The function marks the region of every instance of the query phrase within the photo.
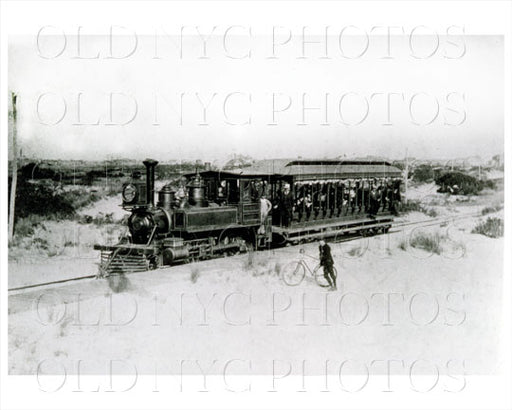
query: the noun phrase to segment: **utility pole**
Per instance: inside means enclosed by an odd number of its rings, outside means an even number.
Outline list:
[[[10,198],[9,209],[9,234],[8,236],[9,242],[12,241],[14,233],[14,225],[15,203],[16,197],[17,175],[17,145],[16,141],[17,137],[17,114],[16,103],[17,97],[15,93],[11,93],[12,103],[12,120],[13,118],[12,127],[12,151],[13,155],[12,164],[12,177]]]

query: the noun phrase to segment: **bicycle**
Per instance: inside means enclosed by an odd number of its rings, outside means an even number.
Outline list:
[[[297,286],[303,281],[306,275],[306,270],[313,277],[318,285],[322,287],[328,287],[330,286],[324,276],[322,267],[319,262],[312,271],[305,259],[305,253],[303,249],[301,249],[299,254],[303,255],[300,260],[291,262],[284,266],[282,270],[282,280],[289,286]],[[333,267],[335,278],[337,278],[337,271],[335,267]],[[317,258],[311,257],[313,259]]]

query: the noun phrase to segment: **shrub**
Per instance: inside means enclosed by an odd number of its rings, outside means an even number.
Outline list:
[[[65,200],[71,204],[74,209],[79,209],[87,206],[93,203],[99,201],[100,197],[97,193],[93,192],[88,192],[83,189],[72,189],[74,190],[64,192],[61,194]]]
[[[78,218],[78,223],[83,224],[88,224],[92,223],[94,219],[92,216],[88,215],[80,215]]]
[[[361,252],[361,248],[358,246],[354,246],[347,252],[350,256],[354,257],[360,253]]]
[[[481,214],[484,215],[491,214],[489,213],[494,213],[499,211],[504,208],[503,207],[502,205],[495,205],[497,206],[485,207],[486,208],[482,209]]]
[[[473,227],[472,233],[481,234],[487,236],[491,238],[495,238],[502,237],[504,233],[504,224],[503,219],[499,218],[488,217],[486,221],[479,223],[474,229]]]
[[[26,237],[34,235],[35,228],[41,223],[38,221],[36,221],[34,217],[29,217],[25,218],[21,218],[16,221],[15,228],[15,236],[20,237]]]
[[[35,183],[29,182],[21,173],[16,191],[15,224],[15,234],[21,237],[31,236],[34,232],[34,228],[43,220],[60,220],[76,217],[76,210],[92,204],[100,199],[100,195],[94,192],[90,192],[82,188],[67,190],[62,189],[61,184],[46,180],[41,180]],[[99,224],[113,222],[112,214],[108,214],[96,221]],[[84,220],[80,219],[80,222],[90,223],[95,221]],[[9,191],[11,182],[9,178]]]
[[[46,217],[48,219],[60,219],[70,217],[74,215],[75,211],[71,200],[61,193],[56,185],[51,182],[42,182],[33,184],[21,179],[16,191],[16,198],[15,217],[16,219],[28,217],[32,215],[38,215]]]
[[[419,200],[407,200],[409,201],[402,202],[402,206],[401,211],[404,212],[418,211],[421,212],[422,208],[421,204]]]
[[[421,232],[411,238],[409,242],[410,246],[417,248],[422,249],[428,252],[437,254],[441,254],[441,248],[440,244],[441,240],[439,233],[431,233]]]
[[[130,284],[128,279],[125,274],[119,273],[121,274],[112,274],[108,276],[107,277],[107,281],[110,288],[114,293],[118,293],[122,292],[127,289],[128,289]]]
[[[496,189],[496,182],[492,180],[486,180],[484,181],[483,182],[484,188],[495,189]]]
[[[282,264],[280,262],[276,262],[276,263],[274,267],[274,274],[277,276],[279,276],[282,269]]]
[[[433,208],[428,208],[430,209],[421,210],[428,216],[434,218],[438,216],[438,212]]]
[[[417,212],[421,212],[431,217],[436,217],[438,216],[438,212],[433,208],[427,208],[423,205],[421,203],[419,200],[410,200],[406,202],[402,202],[402,206],[401,211],[403,213],[416,211]]]
[[[96,217],[92,218],[92,223],[96,225],[100,225],[113,224],[114,222],[113,213],[110,213],[104,214],[100,212]]]
[[[407,239],[406,238],[402,238],[398,244],[398,248],[404,251],[406,251],[408,247]]]
[[[440,186],[437,192],[446,193],[450,193],[464,195],[475,195],[479,193],[484,187],[484,183],[476,178],[469,175],[458,172],[448,172],[435,179],[436,184]],[[455,184],[459,189],[454,189]]]
[[[253,251],[249,251],[248,253],[247,251],[247,258],[245,262],[244,263],[244,268],[246,271],[253,268],[255,264],[254,252]]]
[[[192,283],[196,283],[200,275],[200,271],[199,267],[195,264],[192,264],[191,266],[190,279]]]
[[[35,237],[32,241],[33,244],[42,249],[47,250],[49,249],[49,244],[47,240],[43,238],[37,237]]]
[[[413,179],[414,181],[423,182],[429,182],[434,180],[435,176],[435,172],[432,166],[431,165],[423,164],[414,169],[413,174]]]

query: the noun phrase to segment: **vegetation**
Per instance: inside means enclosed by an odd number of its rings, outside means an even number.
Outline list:
[[[401,202],[401,206],[400,211],[404,213],[416,211],[421,213],[421,208],[422,206],[420,201],[418,200],[409,200]]]
[[[404,251],[406,251],[408,247],[408,245],[407,238],[403,237],[398,244],[398,248]]]
[[[74,215],[75,211],[73,200],[79,198],[83,200],[82,196],[61,192],[60,191],[57,184],[50,182],[33,184],[24,179],[20,179],[17,186],[16,195],[15,220],[35,215],[43,216],[49,219],[59,219],[68,218]]]
[[[422,249],[430,253],[441,254],[442,249],[441,246],[441,237],[438,233],[420,232],[412,237],[409,241],[409,245],[415,248]]]
[[[92,189],[81,186],[77,186],[66,189],[59,183],[52,180],[42,180],[36,181],[27,179],[22,173],[18,179],[16,194],[15,219],[14,229],[15,237],[21,238],[32,236],[38,227],[44,228],[43,222],[51,220],[56,221],[76,219],[81,223],[93,223],[97,225],[111,224],[115,222],[112,214],[103,215],[101,214],[95,217],[85,216],[78,216],[76,211],[98,201],[105,195],[112,195],[111,191],[106,188]],[[9,178],[9,191],[11,187],[11,182]]]
[[[129,288],[130,284],[129,280],[128,279],[125,274],[118,274],[114,275],[111,275],[106,278],[109,286],[111,290],[115,293],[119,293]]]
[[[445,192],[462,195],[476,195],[485,188],[495,189],[495,183],[492,181],[482,181],[472,176],[459,172],[448,172],[435,179],[436,184],[440,187],[438,192],[445,193]]]
[[[504,232],[504,223],[503,219],[499,218],[488,217],[485,222],[480,223],[472,230],[472,234],[473,233],[479,234],[487,236],[491,238],[498,238],[503,236]]]
[[[113,215],[113,213],[110,213],[104,214],[100,212],[98,215],[93,217],[89,215],[82,215],[78,218],[78,222],[82,224],[92,224],[100,226],[111,224],[113,224],[117,222],[124,222],[122,221],[115,221]]]
[[[190,274],[190,279],[192,283],[196,283],[200,276],[200,270],[198,265],[194,263],[192,265],[191,263]]]
[[[401,212],[404,213],[416,211],[417,212],[421,212],[428,216],[433,218],[438,216],[438,212],[433,208],[429,208],[423,205],[420,200],[410,200],[406,202],[402,202]]]
[[[84,161],[48,161],[31,161],[20,167],[19,172],[19,177],[28,180],[50,180],[63,183],[91,186],[105,179],[112,180],[130,177],[134,171],[144,171],[144,167],[141,161],[123,160],[102,161],[92,163]],[[156,175],[156,179],[167,179],[178,176],[183,173],[193,173],[197,169],[200,171],[206,170],[209,165],[192,161],[186,161],[179,163],[160,163]]]
[[[412,177],[414,181],[421,182],[430,182],[434,180],[436,176],[436,170],[430,165],[426,164],[422,164],[415,168],[413,172],[413,176]]]
[[[504,208],[503,207],[502,205],[497,205],[495,206],[485,207],[480,214],[485,215],[492,213],[494,213],[499,211]]]

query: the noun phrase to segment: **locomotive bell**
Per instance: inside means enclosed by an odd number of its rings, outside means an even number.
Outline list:
[[[193,206],[203,207],[207,206],[205,198],[205,185],[198,172],[187,186],[189,190],[189,204]]]

